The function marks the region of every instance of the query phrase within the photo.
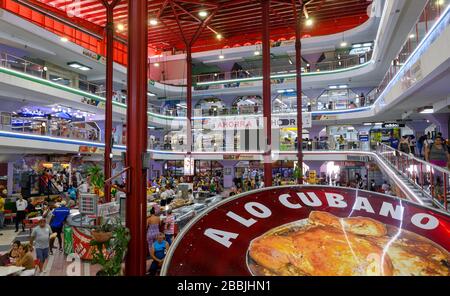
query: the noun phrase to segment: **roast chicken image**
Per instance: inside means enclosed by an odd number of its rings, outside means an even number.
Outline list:
[[[385,224],[370,218],[362,217],[339,218],[327,212],[312,211],[307,219],[278,227],[253,240],[250,244],[248,251],[247,262],[249,269],[253,275],[296,276],[408,276],[428,276],[433,275],[446,276],[450,275],[450,257],[448,252],[433,242],[417,234]]]

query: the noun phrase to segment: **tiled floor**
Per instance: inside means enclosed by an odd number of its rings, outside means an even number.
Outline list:
[[[100,269],[100,265],[94,265],[87,261],[80,261],[73,259],[73,256],[68,256],[57,249],[59,247],[57,242],[55,242],[54,254],[49,256],[45,266],[44,271],[40,276],[95,276]],[[13,241],[18,240],[22,242],[28,242],[30,238],[30,231],[22,232],[15,232],[15,226],[8,226],[7,229],[1,230],[2,236],[0,236],[0,255],[8,251]],[[148,260],[147,263],[147,269],[148,269],[152,261]],[[34,251],[32,256],[35,256]]]

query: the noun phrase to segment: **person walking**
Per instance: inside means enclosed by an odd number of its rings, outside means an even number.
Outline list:
[[[434,143],[429,145],[426,149],[425,158],[430,163],[440,167],[447,167],[447,165],[449,161],[449,154],[448,149],[446,145],[443,141],[442,137],[438,136],[435,139]]]
[[[39,271],[42,273],[44,269],[44,265],[49,255],[50,239],[52,232],[51,228],[46,222],[46,221],[43,217],[39,222],[38,226],[34,228],[31,234],[30,243],[32,247],[34,242],[34,245],[36,253],[36,257],[39,261]]]
[[[171,209],[170,208],[167,212],[167,216],[165,219],[165,223],[164,232],[166,241],[171,245],[172,244],[172,240],[175,232],[175,217],[173,214]]]
[[[59,247],[59,251],[62,252],[63,250],[62,234],[64,223],[69,215],[70,215],[70,210],[66,206],[66,202],[62,200],[59,207],[55,208],[52,213],[52,218],[50,224],[50,225],[52,232],[56,233],[58,235],[56,237],[58,241]],[[53,254],[54,242],[54,240],[50,240],[50,254]]]
[[[16,228],[15,232],[18,232],[19,230],[19,224],[22,224],[22,231],[25,231],[25,225],[24,221],[26,217],[26,210],[28,206],[28,202],[24,199],[22,195],[19,195],[19,197],[16,201]]]
[[[150,217],[147,218],[147,241],[150,254],[151,254],[151,250],[154,242],[155,242],[157,238],[160,233],[160,230],[159,230],[161,222],[160,217],[156,215],[156,212],[154,207],[153,206],[150,210]]]

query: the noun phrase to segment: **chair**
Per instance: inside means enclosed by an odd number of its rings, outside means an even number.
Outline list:
[[[13,213],[12,210],[6,210],[5,208],[4,214],[5,224],[7,220],[8,221],[12,224],[13,224],[16,217],[16,213]]]

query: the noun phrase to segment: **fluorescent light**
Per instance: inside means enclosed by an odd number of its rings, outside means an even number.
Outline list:
[[[340,84],[339,89],[344,89],[348,88],[348,85],[341,85]]]
[[[439,6],[444,4],[446,2],[443,0],[437,0],[436,2],[437,6],[438,4]]]
[[[83,65],[79,63],[75,62],[71,62],[67,63],[67,65],[73,68],[78,69],[82,67],[83,67]]]
[[[344,41],[343,42],[342,41],[340,45],[341,47],[345,47],[349,44],[348,43]]]
[[[375,125],[382,125],[384,123],[380,122],[376,122],[378,123],[375,123]]]
[[[148,91],[147,95],[153,97],[157,96],[156,95],[156,94],[149,92]]]
[[[79,66],[79,70],[84,71],[90,71],[92,68],[85,66],[81,66],[80,68]]]
[[[287,89],[286,92],[295,92],[295,90],[293,89]]]
[[[219,54],[219,59],[224,59],[225,57],[225,56],[221,54],[220,56]]]
[[[259,56],[260,54],[260,52],[259,51],[255,51],[254,54],[255,56]]]
[[[419,113],[424,114],[430,114],[434,113],[434,109],[432,108],[426,108]]]
[[[365,43],[364,42],[363,47],[371,47],[372,45],[372,43]]]
[[[337,86],[331,85],[333,86],[329,86],[329,89],[336,89],[339,87]]]
[[[206,11],[200,11],[198,14],[199,16],[203,18],[207,16],[208,14],[208,12]]]
[[[410,39],[414,39],[416,37],[415,34],[410,34],[409,37]]]
[[[362,47],[362,44],[353,44],[352,48],[353,47],[354,48],[358,48]]]
[[[153,64],[155,67],[159,67],[161,65],[157,62]]]
[[[293,65],[293,63],[291,59],[289,57],[288,60],[289,64]]]
[[[362,124],[365,126],[370,126],[373,124],[369,122],[367,122]]]
[[[65,42],[64,43],[69,41],[67,37],[61,37],[60,40],[61,42]]]
[[[277,93],[281,94],[287,92],[284,90],[277,90]]]
[[[149,25],[155,26],[159,23],[158,22],[157,20],[153,18],[154,19],[150,19],[149,23],[151,24]]]

